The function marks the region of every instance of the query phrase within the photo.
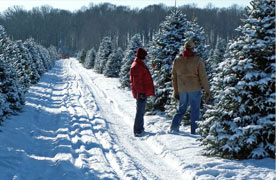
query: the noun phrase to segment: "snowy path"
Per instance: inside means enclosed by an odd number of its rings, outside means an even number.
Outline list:
[[[3,132],[0,133],[0,180],[19,179],[17,180],[48,179],[82,180],[89,179],[160,179],[164,180],[203,179],[262,179],[271,180],[275,178],[275,161],[271,159],[257,160],[234,161],[217,158],[208,158],[201,155],[201,148],[196,140],[197,136],[189,135],[189,127],[182,127],[183,135],[177,135],[165,134],[171,120],[161,116],[146,116],[145,123],[148,136],[140,138],[135,138],[132,133],[133,118],[135,113],[135,101],[131,96],[130,91],[118,89],[118,79],[106,78],[102,75],[97,74],[90,70],[84,69],[75,59],[59,60],[51,71],[45,74],[39,83],[31,88],[26,98],[26,105],[23,112],[6,120],[0,128]]]

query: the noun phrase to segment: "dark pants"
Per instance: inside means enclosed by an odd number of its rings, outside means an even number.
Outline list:
[[[137,106],[136,109],[136,113],[134,125],[134,131],[135,135],[137,132],[138,134],[143,132],[144,130],[144,116],[145,110],[147,99],[147,98],[143,99],[137,99],[136,102]]]

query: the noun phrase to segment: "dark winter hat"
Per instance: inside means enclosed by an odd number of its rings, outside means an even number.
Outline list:
[[[141,59],[145,59],[146,55],[147,57],[147,52],[142,48],[139,47],[136,53],[136,57],[140,58]]]

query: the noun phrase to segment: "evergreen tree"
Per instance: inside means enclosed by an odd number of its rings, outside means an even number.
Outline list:
[[[36,83],[39,79],[38,70],[41,74],[45,72],[45,67],[50,67],[49,60],[50,54],[49,56],[48,50],[41,46],[38,46],[32,39],[25,42],[26,45],[29,49],[24,46],[23,42],[19,40],[19,41],[14,42],[9,39],[3,27],[0,26],[0,86],[0,121],[2,121],[5,115],[12,113],[16,113],[17,111],[21,110],[24,104],[24,95],[27,91],[33,79],[33,75],[35,74]],[[31,56],[29,50],[34,53]]]
[[[196,19],[192,20],[194,21],[189,21],[188,24],[189,24],[188,29],[185,33],[185,43],[187,40],[191,40],[193,41],[195,45],[195,49],[194,51],[196,52],[197,56],[201,57],[201,58],[205,63],[209,56],[209,51],[208,46],[206,43],[206,37],[204,29],[197,24]]]
[[[27,62],[24,65],[26,75],[27,75],[30,80],[30,83],[33,84],[37,83],[39,81],[40,77],[37,70],[29,50],[26,47],[22,41],[17,41],[17,43],[22,60],[24,60],[24,62]],[[28,84],[25,85],[28,86]]]
[[[215,49],[210,49],[208,57],[206,61],[205,68],[206,68],[206,72],[208,76],[208,79],[211,80],[212,80],[212,73],[214,73],[215,69],[216,66],[217,68],[218,64],[215,65],[213,62],[214,50]]]
[[[94,64],[96,56],[96,52],[94,48],[93,48],[88,51],[87,52],[84,64],[84,67],[88,69],[94,68]]]
[[[43,65],[46,71],[50,70],[52,67],[52,63],[51,63],[49,51],[44,47],[40,45],[37,45],[38,49],[38,51],[39,55],[42,60]]]
[[[5,95],[1,92],[0,93],[0,126],[1,124],[1,123],[4,119],[4,114],[6,109],[8,109],[6,101],[6,99]],[[1,66],[0,64],[0,68],[1,70]]]
[[[58,53],[56,47],[52,45],[48,48],[48,50],[50,55],[51,63],[52,68],[53,67],[55,63],[55,61],[59,59]]]
[[[219,64],[217,70],[218,74],[214,79],[217,86],[222,87],[215,92],[215,98],[218,99],[214,105],[210,106],[204,116],[205,120],[199,123],[198,133],[202,136],[200,140],[205,149],[205,154],[210,155],[214,155],[229,158],[236,158],[240,159],[249,158],[261,158],[270,157],[274,158],[275,154],[275,53],[275,1],[267,0],[255,0],[250,3],[252,7],[244,9],[246,18],[243,20],[244,24],[237,29],[241,34],[229,47],[228,55],[226,60]]]
[[[208,75],[209,79],[212,80],[216,72],[215,71],[215,70],[219,63],[223,61],[226,49],[226,44],[227,46],[226,40],[219,37],[218,36],[214,51],[213,52],[209,57],[206,64],[207,64],[206,70]]]
[[[24,102],[22,91],[20,91],[16,77],[16,73],[13,67],[8,63],[9,58],[5,53],[0,55],[0,93],[2,93],[4,98],[5,98],[6,108],[2,109],[4,113],[3,114],[13,113],[13,114],[22,109]]]
[[[22,94],[25,94],[27,91],[30,85],[30,79],[26,71],[27,69],[28,71],[28,64],[29,62],[24,59],[21,53],[20,48],[20,42],[19,41],[15,42],[10,42],[6,48],[5,51],[5,55],[10,58],[8,63],[12,66],[14,71],[15,71],[15,75],[18,82],[19,88]],[[21,43],[22,45],[22,40]]]
[[[190,21],[187,22],[187,31],[185,31],[185,42],[189,40],[192,40],[195,44],[195,51],[197,56],[201,57],[202,60],[206,62],[206,61],[209,56],[210,51],[209,50],[207,45],[206,44],[206,38],[205,33],[203,28],[198,25],[195,19],[192,22]],[[173,91],[170,91],[170,96],[169,94],[170,99],[170,103],[165,106],[165,111],[167,114],[167,115],[171,116],[175,114],[177,109],[177,102],[173,96]],[[190,113],[186,113],[184,117],[186,125],[189,121],[190,117]],[[184,51],[183,46],[180,47],[180,52],[182,52]],[[188,109],[188,112],[190,112],[190,106]]]
[[[18,55],[18,49],[16,49],[16,46],[13,46],[14,44],[8,37],[6,33],[4,28],[0,25],[0,83],[0,93],[2,93],[1,98],[1,100],[3,96],[4,101],[6,104],[6,106],[3,106],[2,110],[4,115],[10,113],[15,113],[22,108],[22,106],[24,103],[24,98],[23,92],[20,88],[18,84],[18,76],[16,71],[17,69],[17,60],[19,60]]]
[[[153,44],[150,56],[151,60],[150,64],[152,64],[155,68],[151,70],[156,89],[156,96],[152,98],[152,99],[149,103],[149,107],[152,107],[151,111],[155,110],[159,110],[164,111],[166,105],[170,104],[170,101],[172,97],[172,92],[173,92],[171,80],[171,71],[173,62],[175,58],[179,53],[179,48],[184,45],[185,36],[185,32],[189,29],[189,25],[185,15],[183,15],[180,11],[176,10],[171,12],[166,18],[165,21],[160,24],[160,30],[155,36],[153,40]]]
[[[0,25],[0,54],[3,54],[5,49],[10,43],[10,39],[9,39],[3,26]]]
[[[213,84],[215,84],[219,85],[215,82],[214,78],[219,72],[215,71],[218,67],[219,63],[220,63],[225,59],[227,59],[227,55],[225,55],[230,53],[226,53],[227,45],[225,40],[219,37],[217,39],[217,42],[214,50],[210,51],[210,54],[208,60],[207,58],[206,66],[206,70],[211,88],[220,88],[217,86]],[[213,104],[215,99],[214,100],[213,95],[211,95],[211,99],[210,97],[208,104]],[[211,89],[211,93],[216,91],[217,90]],[[230,44],[229,42],[228,46]]]
[[[78,61],[79,59],[79,62],[83,64],[85,60],[86,56],[86,53],[84,49],[82,49],[78,52],[77,59]]]
[[[107,62],[108,58],[112,51],[112,44],[111,37],[104,37],[99,47],[98,51],[96,55],[95,64],[95,70],[99,73],[103,73],[105,66]]]
[[[216,65],[223,61],[225,52],[226,50],[226,44],[227,46],[226,40],[219,37],[218,36],[217,40],[213,55],[213,64]],[[215,67],[214,68],[215,70]]]
[[[123,52],[121,48],[117,48],[119,49],[113,51],[108,58],[104,72],[104,75],[108,77],[119,77],[120,67],[121,69],[121,64],[123,57]]]
[[[27,56],[27,50],[24,46],[22,41],[21,40],[17,40],[19,41],[16,41],[16,45],[18,50],[19,55],[19,59],[20,59],[22,65],[22,69],[20,73],[19,74],[19,81],[21,85],[22,83],[23,92],[26,93],[31,84],[30,73],[31,75],[31,67],[30,69],[31,58]]]
[[[132,63],[134,60],[136,56],[137,49],[140,47],[142,47],[142,43],[140,34],[135,34],[131,39],[128,45],[126,50],[125,51],[124,57],[122,61],[122,64],[119,75],[120,78],[119,78],[121,85],[121,87],[130,87],[130,80],[129,82],[130,74],[130,70]]]
[[[12,42],[8,37],[6,43],[3,47],[2,45],[3,51],[3,56],[7,57],[6,62],[7,63],[13,68],[12,70],[14,73],[15,79],[19,81],[19,77],[21,74],[22,68],[22,64],[19,63],[20,60],[19,55],[19,51],[16,46],[14,42]]]
[[[37,43],[33,40],[35,39],[29,38],[31,39],[27,39],[24,43],[24,46],[28,49],[32,58],[33,63],[35,67],[36,68],[39,75],[41,76],[46,70],[44,66],[43,61],[40,56]]]

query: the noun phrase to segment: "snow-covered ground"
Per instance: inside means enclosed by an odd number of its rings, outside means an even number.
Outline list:
[[[132,129],[136,106],[135,101],[132,97],[130,90],[123,90],[119,88],[119,80],[115,78],[107,78],[90,70],[85,69],[74,58],[57,61],[55,67],[49,72],[45,74],[37,85],[31,87],[26,98],[26,104],[22,112],[4,121],[0,134],[0,180],[65,180],[118,179],[143,179],[182,180],[191,179],[214,180],[230,179],[237,180],[271,180],[276,179],[275,172],[275,159],[270,159],[237,161],[211,157],[201,156],[202,150],[199,144],[197,135],[190,135],[188,126],[179,129],[183,132],[177,135],[166,133],[170,124],[171,119],[161,116],[145,116],[145,124],[146,136],[139,138],[133,136]]]

